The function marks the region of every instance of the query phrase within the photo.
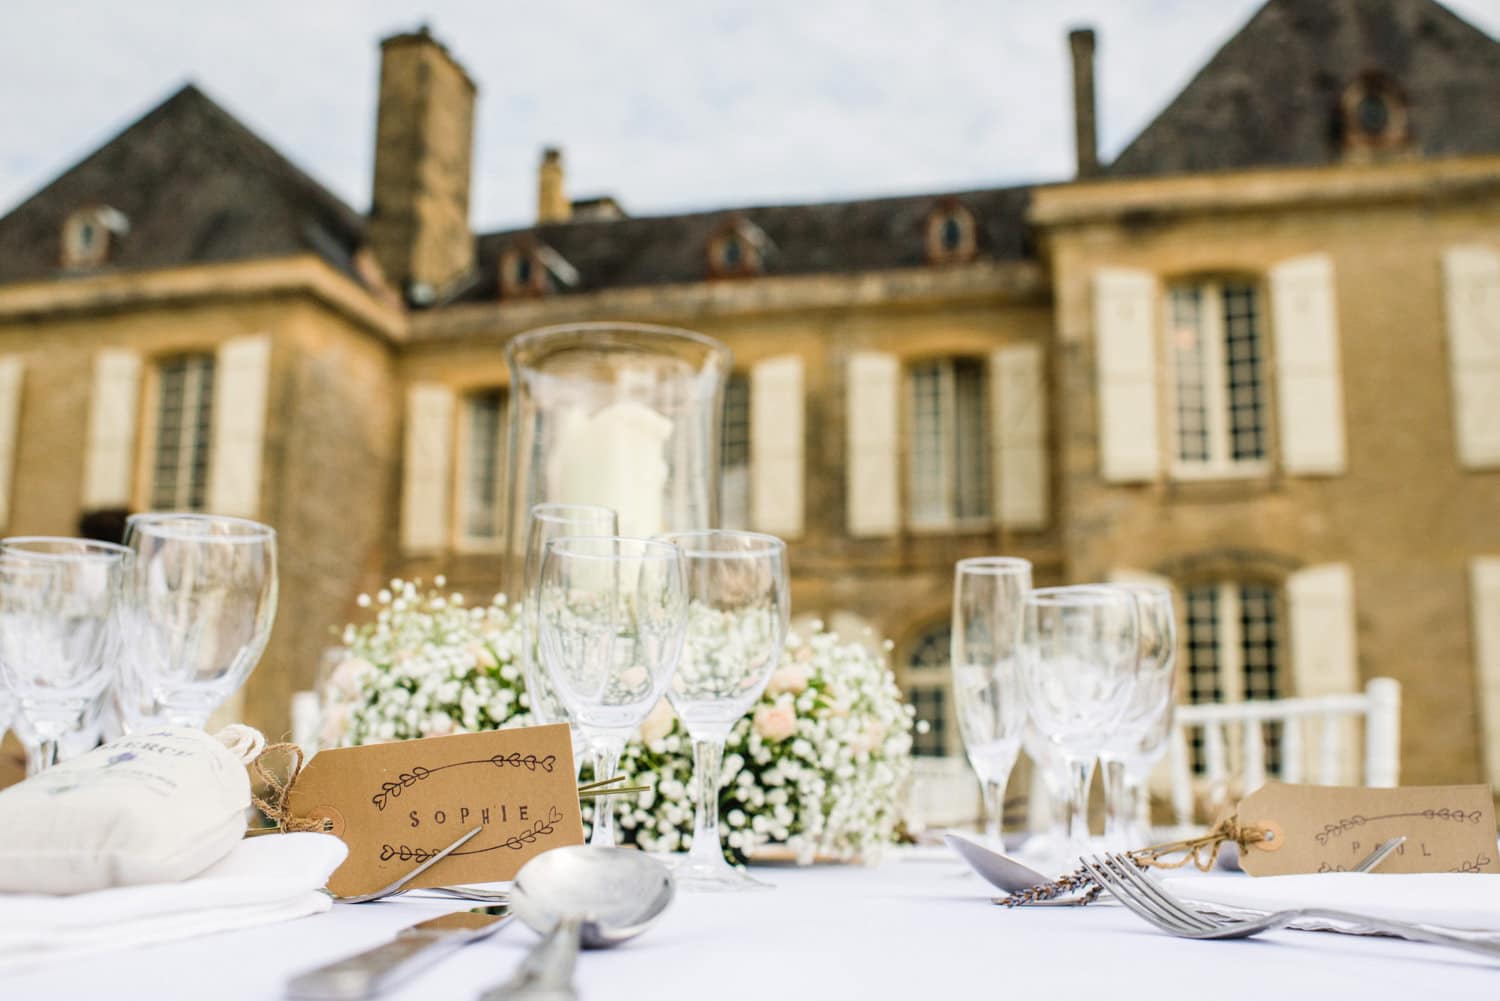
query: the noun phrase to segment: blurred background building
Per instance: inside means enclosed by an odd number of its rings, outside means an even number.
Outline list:
[[[343,203],[189,85],[0,219],[0,525],[6,533],[72,533],[136,509],[200,509],[267,520],[281,533],[283,599],[270,651],[242,697],[249,721],[280,734],[292,693],[311,686],[333,625],[353,615],[353,596],[392,575],[436,575],[473,594],[496,587],[502,562],[506,339],[527,328],[580,319],[622,319],[693,327],[726,341],[735,355],[722,432],[723,522],[791,539],[796,609],[848,633],[890,636],[897,673],[931,730],[917,739],[932,774],[966,782],[946,692],[952,561],[1000,551],[1033,559],[1039,584],[1141,575],[1170,581],[1182,607],[1181,698],[1224,701],[1355,690],[1370,676],[1404,682],[1403,776],[1411,782],[1500,781],[1500,43],[1431,0],[1269,0],[1111,164],[1096,155],[1093,32],[1071,33],[1077,176],[1046,185],[635,218],[613,196],[573,197],[561,149],[540,154],[535,226],[475,234],[468,211],[476,82],[426,28],[383,41],[372,204],[366,215]]]

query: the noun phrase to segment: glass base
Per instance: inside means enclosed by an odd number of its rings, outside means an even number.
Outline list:
[[[666,860],[671,869],[676,887],[687,892],[737,892],[774,889],[773,885],[756,879],[730,865],[721,859],[717,864],[698,860],[688,855],[680,855]]]

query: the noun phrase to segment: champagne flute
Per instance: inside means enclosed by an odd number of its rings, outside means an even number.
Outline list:
[[[57,763],[60,744],[83,725],[90,709],[98,703],[108,686],[119,643],[119,615],[123,577],[130,564],[130,551],[119,545],[76,539],[27,537],[0,541],[0,672],[19,703],[18,731],[28,743],[28,774],[35,774]]]
[[[542,563],[547,543],[553,539],[576,536],[614,536],[618,534],[618,518],[612,509],[596,505],[545,503],[532,506],[528,514],[523,575],[524,597],[521,610],[522,638],[522,671],[531,715],[539,724],[572,723],[567,709],[555,691],[541,663],[538,650],[537,599]],[[582,736],[579,728],[571,725],[575,769],[581,769],[583,755]]]
[[[1107,587],[1085,586],[1038,589],[1026,597],[1023,628],[1023,677],[1029,713],[1041,731],[1059,749],[1068,766],[1070,779],[1067,836],[1069,854],[1084,854],[1088,846],[1087,799],[1097,757],[1127,709],[1139,668],[1137,615],[1134,600],[1125,592]]]
[[[1139,633],[1137,682],[1124,716],[1100,752],[1105,790],[1105,838],[1113,850],[1125,851],[1143,846],[1135,841],[1144,837],[1138,822],[1139,780],[1131,781],[1142,769],[1134,760],[1145,752],[1159,757],[1165,749],[1166,734],[1162,726],[1163,715],[1170,718],[1176,645],[1175,612],[1170,589],[1157,584],[1135,583],[1114,585],[1130,596],[1136,605]],[[1149,737],[1154,738],[1149,747],[1143,747]]]
[[[1031,590],[1031,563],[1020,558],[986,557],[962,560],[956,565],[951,650],[956,717],[968,760],[981,783],[986,821],[985,835],[993,847],[1001,851],[1004,798],[1010,774],[1017,759],[1027,721],[1027,712],[1018,677],[1018,657],[1024,596]]]
[[[596,780],[613,777],[626,742],[662,696],[677,665],[685,633],[687,608],[682,551],[667,543],[613,536],[557,538],[547,544],[538,589],[538,630],[542,659],[554,688],[592,750]],[[591,845],[614,846],[614,807],[607,796],[596,799]]]
[[[667,698],[688,731],[694,752],[695,824],[690,851],[672,867],[678,886],[688,890],[741,891],[771,887],[730,867],[724,857],[719,826],[719,791],[723,751],[732,727],[758,702],[779,662],[789,622],[789,590],[785,542],[772,536],[744,531],[712,530],[671,534],[658,538],[676,545],[684,555],[688,604],[686,640]]]
[[[152,513],[129,517],[125,542],[136,555],[125,582],[130,613],[128,666],[134,675],[122,708],[131,711],[127,726],[136,728],[156,722],[202,727],[212,712],[241,686],[257,664],[268,641],[275,617],[278,589],[276,531],[265,525],[244,519],[192,513]]]

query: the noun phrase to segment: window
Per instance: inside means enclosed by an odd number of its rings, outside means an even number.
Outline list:
[[[112,237],[122,237],[129,232],[129,222],[121,212],[106,205],[94,205],[71,213],[63,223],[61,262],[65,268],[93,267],[105,264],[109,259]]]
[[[951,687],[951,623],[944,621],[929,628],[919,635],[906,659],[906,694],[915,711],[916,720],[927,723],[927,732],[913,732],[913,753],[920,756],[945,757],[956,753],[957,734],[951,723],[949,702]]]
[[[503,389],[492,389],[470,394],[465,401],[461,496],[462,504],[460,522],[464,539],[471,542],[494,543],[504,540],[506,457],[506,395]]]
[[[1259,292],[1255,284],[1243,279],[1177,285],[1168,291],[1168,354],[1172,369],[1175,472],[1181,475],[1244,475],[1265,472],[1267,456],[1264,343]]]
[[[974,257],[977,249],[975,218],[968,208],[955,198],[945,198],[929,213],[926,224],[925,243],[928,263],[938,264],[968,261]]]
[[[1345,153],[1356,159],[1404,149],[1410,145],[1409,121],[1406,98],[1401,88],[1391,79],[1377,70],[1364,72],[1346,87],[1340,99],[1340,125]]]
[[[759,226],[742,216],[734,216],[712,234],[706,246],[707,266],[710,277],[720,278],[753,276],[763,273],[767,257],[774,248],[768,236]]]
[[[913,365],[908,372],[909,419],[908,426],[908,513],[910,525],[917,528],[949,528],[989,521],[989,462],[986,423],[986,366],[978,359],[946,359]]]
[[[150,504],[156,510],[198,511],[205,509],[211,448],[213,393],[215,366],[213,355],[185,354],[164,359],[157,364],[157,396]]]
[[[1192,587],[1186,591],[1189,694],[1191,703],[1274,700],[1285,696],[1281,670],[1282,654],[1278,589],[1263,583],[1218,583]],[[1272,774],[1280,772],[1280,724],[1266,726],[1266,766]],[[1195,770],[1201,772],[1204,766],[1201,731],[1194,731],[1192,752]]]
[[[744,374],[734,374],[726,384],[720,446],[720,525],[727,529],[745,529],[749,528],[750,462],[750,403],[749,380]]]

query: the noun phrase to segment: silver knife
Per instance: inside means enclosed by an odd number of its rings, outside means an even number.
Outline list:
[[[512,917],[508,905],[494,905],[446,915],[421,922],[403,930],[391,941],[364,952],[306,972],[287,982],[287,997],[307,1001],[358,1001],[373,997],[426,968],[458,948],[492,935]]]

